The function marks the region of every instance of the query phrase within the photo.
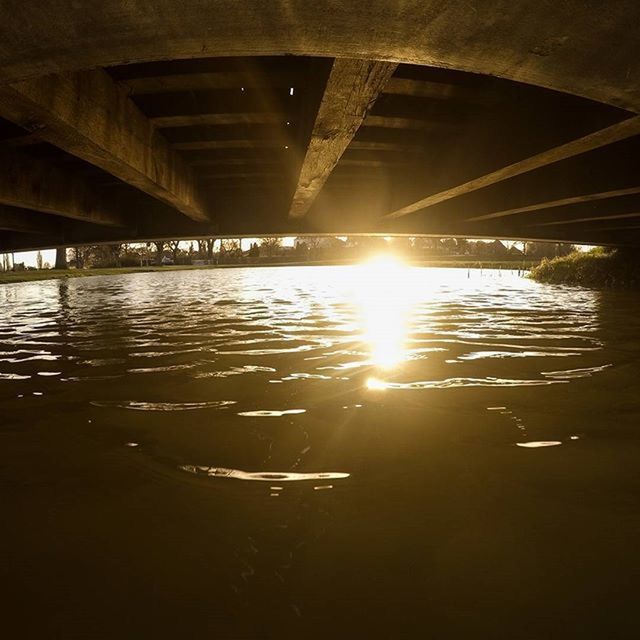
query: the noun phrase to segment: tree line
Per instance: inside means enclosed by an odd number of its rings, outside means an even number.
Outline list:
[[[410,259],[421,260],[455,258],[486,260],[538,260],[570,254],[576,247],[567,244],[547,242],[520,242],[506,243],[498,240],[488,241],[450,238],[356,236],[304,236],[290,239],[285,245],[282,237],[265,237],[244,242],[239,238],[154,241],[143,243],[117,243],[82,246],[57,250],[55,268],[64,268],[68,266],[76,269],[129,267],[159,265],[184,265],[253,263],[282,261],[287,262],[298,262],[332,260],[354,260],[378,252],[394,252]],[[36,268],[45,269],[51,266],[43,261],[42,254],[37,252]],[[2,269],[7,270],[13,267],[6,253],[3,257]]]

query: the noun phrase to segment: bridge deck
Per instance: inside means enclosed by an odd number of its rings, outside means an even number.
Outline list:
[[[282,3],[225,5],[222,24],[215,0],[196,23],[196,7],[160,0],[178,13],[136,16],[108,1],[80,15],[57,1],[36,9],[19,2],[0,32],[0,144],[0,250],[175,237],[299,234],[393,233],[518,238],[606,244],[640,244],[640,62],[635,49],[640,29],[635,2],[618,2],[606,17],[576,1],[543,10],[540,3],[522,3],[521,12],[498,0],[486,2],[473,21],[463,3],[404,3],[400,14],[379,3],[343,3],[330,16],[309,7],[287,18]],[[46,25],[47,17],[63,25],[66,38]],[[242,24],[254,35],[250,48]]]

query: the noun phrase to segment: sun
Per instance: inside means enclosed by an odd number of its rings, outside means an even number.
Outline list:
[[[354,300],[357,306],[362,325],[362,337],[370,352],[370,363],[382,370],[392,370],[406,359],[406,344],[409,327],[409,318],[415,291],[408,266],[395,256],[387,254],[378,254],[367,260],[357,267],[354,282]]]

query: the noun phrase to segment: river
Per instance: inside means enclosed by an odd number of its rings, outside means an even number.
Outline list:
[[[249,268],[131,274],[0,286],[0,493],[3,514],[1,562],[3,625],[16,625],[23,637],[66,638],[216,637],[221,638],[602,638],[627,637],[625,627],[637,615],[638,553],[640,306],[636,295],[537,284],[513,272],[408,267],[388,260],[356,266]]]

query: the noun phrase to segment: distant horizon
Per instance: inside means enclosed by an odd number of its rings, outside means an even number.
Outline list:
[[[24,263],[25,267],[37,267],[37,258],[38,250],[34,251],[13,252],[14,258],[16,264]],[[42,258],[43,264],[49,263],[50,268],[54,268],[56,255],[56,249],[45,249],[40,251]],[[261,237],[253,238],[239,238],[242,251],[248,250],[253,243],[261,241]],[[282,245],[286,247],[295,245],[295,241],[299,236],[272,236],[282,238]],[[508,247],[519,244],[523,244],[527,241],[517,240],[499,240]],[[596,245],[574,245],[577,250],[582,251],[587,251]],[[492,242],[496,239],[480,239],[474,238],[473,240],[479,242]],[[141,242],[130,242],[123,243],[131,246],[135,245],[146,244]],[[179,241],[185,243],[197,242],[197,239],[188,239]],[[386,236],[385,240],[389,241],[397,237],[405,237],[403,236]],[[348,236],[334,236],[328,235],[327,237],[345,238]],[[538,241],[541,242],[553,242],[551,241]],[[219,242],[220,238],[215,241]]]

